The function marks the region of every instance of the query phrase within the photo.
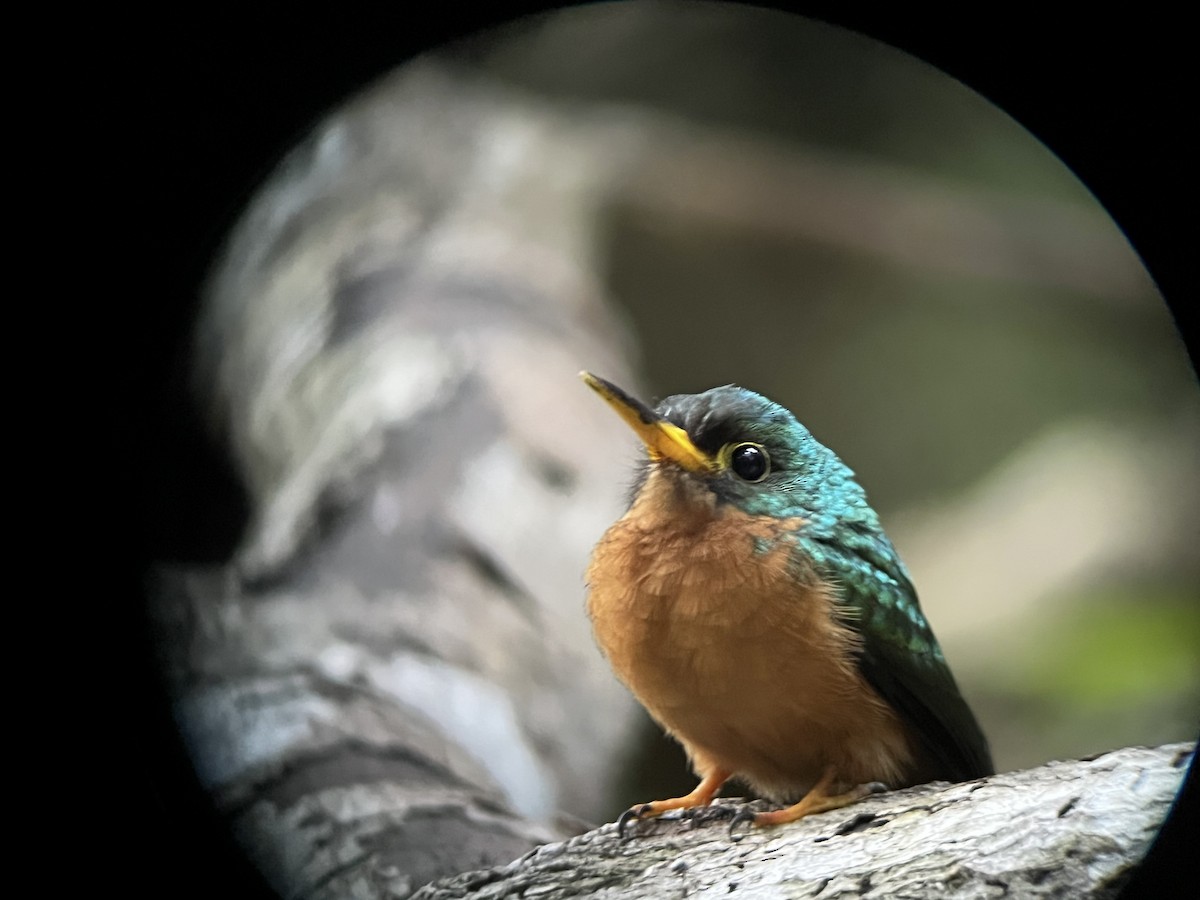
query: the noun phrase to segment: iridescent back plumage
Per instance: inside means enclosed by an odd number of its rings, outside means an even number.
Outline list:
[[[844,622],[862,637],[860,667],[868,682],[909,722],[923,747],[922,774],[931,779],[960,781],[992,774],[994,769],[986,739],[958,689],[940,647],[922,611],[906,569],[852,471],[785,408],[754,392],[729,384],[694,395],[677,395],[664,399],[654,410],[686,431],[700,449],[711,452],[732,441],[760,442],[769,452],[773,468],[767,479],[754,483],[719,477],[710,484],[718,497],[749,514],[802,519],[805,523],[797,533],[798,572],[815,570],[838,587]]]

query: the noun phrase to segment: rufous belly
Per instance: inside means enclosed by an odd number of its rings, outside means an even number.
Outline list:
[[[833,589],[795,566],[793,536],[801,521],[751,517],[730,506],[679,497],[673,485],[654,486],[654,471],[634,506],[601,538],[588,571],[588,608],[598,642],[617,674],[657,721],[684,745],[699,776],[717,767],[731,771],[768,796],[784,801],[804,794],[831,763],[847,785],[880,780],[894,787],[906,783],[913,756],[900,719],[860,676],[855,660],[856,635],[837,618]]]

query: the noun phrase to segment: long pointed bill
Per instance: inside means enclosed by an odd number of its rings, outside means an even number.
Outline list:
[[[666,420],[643,403],[606,380],[585,371],[579,374],[584,382],[601,396],[634,431],[647,447],[650,457],[655,460],[671,460],[690,472],[705,473],[717,471],[718,465],[715,459],[697,448],[683,429]]]

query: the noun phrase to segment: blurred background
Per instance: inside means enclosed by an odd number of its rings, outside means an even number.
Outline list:
[[[647,385],[657,397],[736,381],[780,401],[856,470],[907,564],[958,678],[988,732],[1001,771],[1126,745],[1195,738],[1200,714],[1200,391],[1168,309],[1119,228],[1066,166],[1010,117],[962,84],[901,51],[845,30],[795,16],[725,5],[649,4],[581,7],[483,34],[442,55],[506,85],[586,109],[618,107],[678,130],[679,149],[624,174],[628,181],[601,211],[597,230],[606,279],[634,334]]]
[[[1200,390],[1168,308],[1117,225],[1061,161],[998,107],[924,62],[870,38],[799,16],[733,4],[642,2],[586,5],[515,20],[439,47],[353,97],[328,97],[328,119],[291,135],[299,146],[275,172],[211,270],[204,316],[230,316],[186,348],[158,403],[182,410],[181,384],[234,399],[243,387],[214,361],[242,342],[251,361],[265,358],[231,299],[289,296],[268,278],[241,293],[227,287],[271,254],[237,250],[278,228],[280,258],[301,242],[289,218],[296,210],[359,209],[365,222],[394,195],[418,201],[371,222],[369,253],[330,259],[337,272],[413,252],[417,272],[507,270],[518,306],[523,278],[590,327],[604,346],[528,363],[508,355],[504,397],[552,379],[555,415],[574,423],[595,400],[573,378],[589,368],[654,398],[736,381],[785,405],[855,470],[912,573],[922,604],[1004,770],[1136,744],[1195,739],[1200,710]],[[221,564],[220,584],[252,613],[279,599],[281,551],[254,529],[255,469],[201,449],[198,424],[173,422],[147,456],[153,554],[195,582],[198,567]],[[583,812],[611,817],[630,803],[685,790],[694,782],[678,750],[642,717],[617,761],[625,773]],[[614,418],[609,425],[621,448],[603,472],[605,515],[614,515],[638,449]],[[301,650],[335,680],[363,668],[326,653],[324,631],[312,619]],[[357,162],[387,157],[389,139],[405,148],[381,169],[387,181],[354,183]],[[354,308],[347,317],[354,339],[369,331],[374,310]],[[370,132],[334,127],[366,112],[386,123]],[[569,536],[588,546],[608,522],[594,517]],[[206,166],[170,189],[205,191]],[[234,137],[208,134],[215,165]],[[433,302],[413,315],[422,327],[445,311]],[[582,580],[561,602],[582,616]],[[229,225],[251,199],[248,193],[228,202]],[[295,171],[308,192],[283,191]],[[424,110],[449,110],[450,128]],[[319,283],[325,271],[292,272]],[[582,574],[586,553],[568,564]]]

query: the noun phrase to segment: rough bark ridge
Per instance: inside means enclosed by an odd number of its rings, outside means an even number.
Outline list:
[[[428,885],[414,895],[415,900],[496,900],[503,898],[653,898],[686,897],[891,898],[1036,896],[1115,897],[1153,840],[1170,807],[1193,752],[1193,745],[1177,744],[1154,749],[1126,748],[1083,761],[1061,762],[962,784],[931,784],[879,796],[781,828],[747,833],[740,841],[730,841],[727,826],[718,821],[693,827],[677,819],[639,824],[635,836],[622,841],[612,823],[569,840],[542,846],[504,867],[469,873]]]
[[[539,843],[578,831],[558,827],[559,813],[600,819],[640,713],[595,650],[584,613],[582,575],[591,546],[619,512],[630,443],[576,377],[583,366],[631,379],[619,349],[622,342],[590,254],[592,155],[571,150],[579,140],[553,116],[467,84],[433,66],[416,66],[385,81],[329,118],[284,162],[248,208],[211,278],[194,354],[198,394],[249,496],[250,520],[234,558],[218,566],[160,566],[152,578],[150,611],[176,717],[201,781],[255,866],[286,897],[399,896],[436,877],[510,860]]]

